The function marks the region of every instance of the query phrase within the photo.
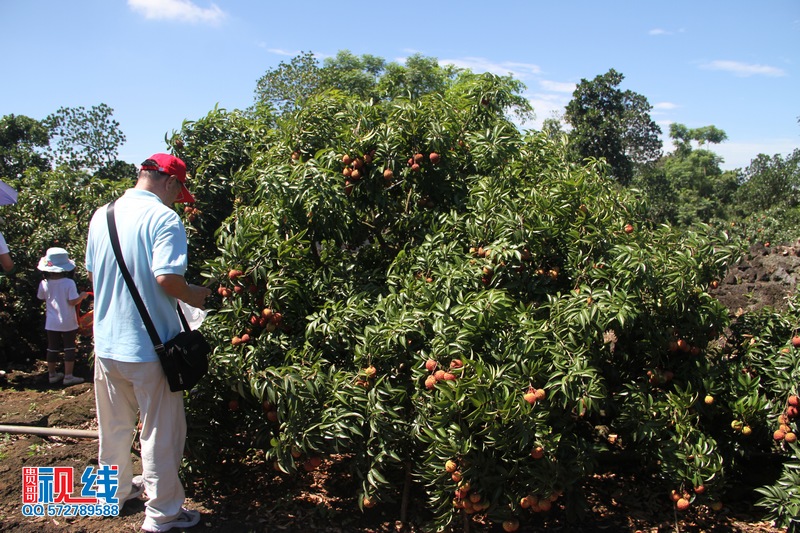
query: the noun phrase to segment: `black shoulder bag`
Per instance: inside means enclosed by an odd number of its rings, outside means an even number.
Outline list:
[[[163,344],[123,259],[114,216],[114,200],[107,206],[107,221],[112,247],[120,269],[156,351],[158,355],[172,392],[191,389],[208,371],[208,355],[210,351],[210,346],[201,333],[196,330],[190,330],[189,325],[178,303],[177,310],[184,330],[167,342]]]

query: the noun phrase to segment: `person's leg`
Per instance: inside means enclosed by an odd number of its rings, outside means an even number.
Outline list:
[[[138,363],[143,372],[134,383],[134,387],[140,410],[140,417],[142,426],[140,439],[144,481],[147,495],[145,529],[172,521],[180,515],[185,498],[185,492],[179,476],[179,469],[183,454],[186,435],[186,423],[182,392],[171,392],[161,366],[160,362]]]
[[[84,382],[83,378],[73,376],[74,365],[76,358],[76,344],[77,330],[62,332],[62,336],[64,349],[64,385],[70,385]]]
[[[133,476],[131,449],[134,438],[138,407],[131,382],[127,375],[126,365],[137,365],[133,363],[123,363],[112,360],[96,357],[95,364],[94,384],[99,435],[99,450],[98,461],[100,465],[118,466],[118,495],[120,506],[130,494]]]
[[[58,382],[63,378],[63,374],[57,372],[58,356],[61,350],[61,336],[60,332],[50,330],[46,330],[47,342],[46,355],[46,359],[48,367],[49,380],[51,384]]]

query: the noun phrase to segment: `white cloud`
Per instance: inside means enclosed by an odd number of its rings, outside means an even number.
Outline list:
[[[300,54],[302,52],[296,51],[294,52],[276,48],[267,48],[266,45],[261,45],[269,52],[277,55],[294,57]]]
[[[652,115],[661,116],[667,114],[671,111],[679,108],[679,105],[671,102],[659,102],[654,104],[653,103]]]
[[[528,100],[535,112],[535,119],[523,126],[535,129],[541,129],[544,120],[554,118],[562,122],[562,127],[566,130],[570,129],[563,121],[565,109],[571,99],[576,86],[573,82],[560,82],[549,80],[539,80],[539,85],[543,92],[532,92],[524,95]]]
[[[525,125],[526,127],[530,126],[534,129],[541,129],[544,120],[550,118],[558,118],[560,121],[564,114],[566,105],[569,103],[570,98],[566,95],[562,94],[544,93],[534,93],[525,96],[533,108],[535,113],[535,119],[530,123]]]
[[[677,104],[670,102],[660,102],[653,105],[653,110],[663,111],[676,109],[681,106]]]
[[[773,77],[780,77],[787,74],[783,69],[766,65],[749,64],[736,61],[722,60],[716,60],[702,65],[701,68],[712,70],[716,70],[730,72],[741,77],[746,77],[754,75],[763,75]]]
[[[540,80],[539,84],[542,89],[548,91],[563,93],[568,93],[571,95],[575,91],[576,85],[575,83],[567,82],[559,82],[548,80]]]
[[[159,20],[174,20],[193,23],[197,22],[215,24],[219,23],[226,17],[226,13],[213,3],[207,8],[199,7],[190,0],[128,0],[128,4],[131,9],[142,14],[146,19]]]
[[[667,30],[662,28],[654,28],[650,30],[649,29],[648,34],[652,36],[660,36],[680,34],[686,33],[686,30],[682,28],[675,31],[671,30]]]
[[[474,57],[468,57],[459,59],[439,59],[439,65],[451,64],[457,67],[469,69],[475,72],[489,72],[498,75],[510,75],[522,81],[534,74],[538,74],[542,71],[538,65],[528,63],[510,62],[504,62],[496,63],[484,58]]]

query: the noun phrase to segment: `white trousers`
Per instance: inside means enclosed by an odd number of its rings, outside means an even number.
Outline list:
[[[96,357],[94,383],[99,431],[99,465],[118,465],[118,497],[121,505],[131,490],[133,471],[131,448],[135,433],[138,413],[142,426],[140,439],[143,474],[147,499],[145,515],[159,524],[171,521],[179,515],[185,499],[185,492],[178,474],[186,439],[186,422],[182,392],[171,392],[160,362],[131,363]]]

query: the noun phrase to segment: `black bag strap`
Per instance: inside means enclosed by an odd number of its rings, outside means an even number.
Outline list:
[[[164,345],[162,342],[146,307],[127,267],[121,249],[114,214],[115,199],[107,205],[107,222],[111,243],[119,268],[141,317],[157,353],[160,354],[164,351]],[[177,311],[185,332],[190,330],[188,323],[178,303]]]

